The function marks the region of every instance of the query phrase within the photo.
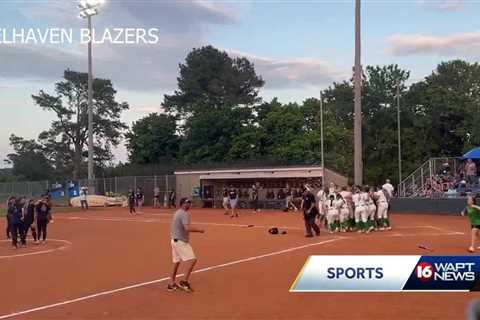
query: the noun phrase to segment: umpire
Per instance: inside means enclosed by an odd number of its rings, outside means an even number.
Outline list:
[[[306,237],[313,237],[312,228],[315,233],[318,237],[320,234],[320,230],[318,226],[315,222],[316,217],[320,214],[316,206],[316,202],[315,197],[311,191],[304,187],[302,198],[302,206],[304,217],[306,232]]]

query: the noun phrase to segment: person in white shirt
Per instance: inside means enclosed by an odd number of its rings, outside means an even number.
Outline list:
[[[325,209],[324,207],[326,199],[326,193],[325,191],[321,186],[316,196],[318,207],[319,213],[321,217],[322,218],[325,214]]]
[[[338,222],[339,218],[339,213],[338,209],[337,202],[334,195],[330,194],[328,199],[327,199],[325,204],[326,212],[326,217],[328,225],[329,232],[331,233],[338,232],[339,230]]]
[[[345,232],[348,230],[349,226],[349,220],[348,222],[349,216],[349,209],[347,203],[340,193],[337,196],[336,200],[335,205],[338,211],[339,217],[339,221],[338,219],[340,232]]]
[[[394,197],[393,196],[394,190],[394,188],[389,179],[386,179],[386,183],[382,186],[382,189],[385,189],[389,194],[390,198]]]
[[[88,210],[88,206],[87,195],[88,189],[84,187],[82,187],[80,191],[80,201],[82,210]]]
[[[377,207],[374,200],[375,189],[371,186],[370,188],[366,187],[368,194],[367,208],[368,212],[369,228],[370,231],[377,230],[377,226],[376,215]]]
[[[356,185],[355,192],[352,197],[353,202],[355,207],[354,211],[355,223],[357,231],[357,232],[362,233],[360,232],[365,232],[367,227],[367,214],[365,200],[363,193],[361,191],[361,187]]]
[[[341,197],[342,197],[346,204],[347,208],[349,212],[348,214],[347,225],[347,230],[353,230],[355,227],[355,222],[353,208],[353,204],[352,197],[353,195],[349,186],[344,186],[340,192]]]
[[[388,191],[384,189],[381,189],[375,193],[375,196],[377,200],[377,205],[378,209],[377,213],[377,217],[379,224],[379,230],[391,230],[390,221],[389,223],[388,214]]]

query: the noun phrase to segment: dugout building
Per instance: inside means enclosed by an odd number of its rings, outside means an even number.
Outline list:
[[[347,185],[348,181],[347,177],[328,169],[323,170],[322,166],[297,166],[293,167],[279,167],[236,169],[202,170],[188,171],[176,171],[176,192],[177,200],[183,197],[191,197],[195,207],[207,207],[222,208],[222,191],[224,187],[233,187],[239,191],[239,206],[245,208],[249,207],[252,185],[256,183],[260,185],[259,194],[259,203],[261,208],[283,208],[285,203],[285,195],[284,191],[287,184],[296,191],[297,198],[300,198],[302,186],[308,183],[316,192],[325,180],[326,184],[332,182],[339,186]]]

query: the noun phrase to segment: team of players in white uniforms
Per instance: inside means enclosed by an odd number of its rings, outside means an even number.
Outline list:
[[[354,187],[352,191],[350,187],[344,187],[340,190],[332,183],[328,189],[321,189],[317,194],[318,207],[321,220],[325,221],[327,227],[330,233],[353,231],[368,233],[375,230],[390,230],[391,228],[388,216],[389,201],[393,193],[393,187],[387,179],[387,183],[380,188],[375,188],[366,186],[362,187],[358,186]]]

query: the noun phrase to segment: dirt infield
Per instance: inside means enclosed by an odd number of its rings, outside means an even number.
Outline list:
[[[131,217],[124,208],[108,208],[85,213],[54,214],[56,223],[49,225],[49,242],[44,245],[13,250],[8,242],[0,240],[0,273],[2,280],[2,297],[0,301],[0,319],[386,319],[463,319],[469,301],[480,296],[476,293],[290,293],[289,288],[308,256],[318,254],[465,254],[469,237],[467,219],[462,217],[402,214],[392,216],[394,229],[368,235],[352,233],[330,234],[323,232],[320,237],[305,238],[300,214],[275,212],[244,213],[239,219],[232,219],[218,210],[192,210],[193,221],[206,229],[206,234],[192,234],[191,240],[199,261],[191,280],[195,293],[169,292],[165,291],[171,266],[169,235],[171,210],[146,209],[143,215]],[[287,231],[286,235],[269,235],[266,230],[273,225]],[[435,252],[427,252],[417,247],[420,243],[432,248]],[[5,222],[3,217],[1,225],[4,234]]]

